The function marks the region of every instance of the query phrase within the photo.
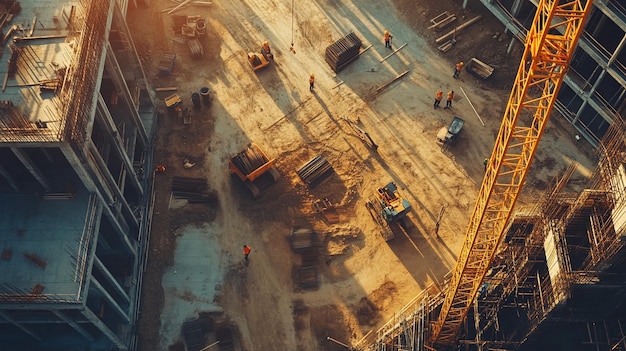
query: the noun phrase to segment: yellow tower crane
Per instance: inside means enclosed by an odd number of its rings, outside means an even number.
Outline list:
[[[583,29],[583,25],[590,12],[593,0],[540,0],[532,25],[527,34],[524,52],[491,157],[488,162],[485,176],[467,230],[464,244],[449,284],[438,319],[433,325],[431,337],[432,344],[444,346],[453,345],[460,327],[477,294],[493,258],[521,189],[570,62],[571,58]]]

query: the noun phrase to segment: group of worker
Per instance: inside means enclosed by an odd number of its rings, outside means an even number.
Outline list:
[[[446,104],[444,108],[445,109],[451,108],[452,106],[452,102],[454,98],[455,94],[453,90],[450,90],[449,92],[448,90]],[[436,95],[434,102],[434,107],[436,110],[439,106],[443,96],[443,92],[441,90],[437,90]]]

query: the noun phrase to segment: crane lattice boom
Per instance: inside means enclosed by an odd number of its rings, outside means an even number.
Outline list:
[[[582,30],[584,22],[590,11],[592,0],[561,1],[557,0],[541,0],[525,42],[525,49],[495,144],[467,230],[465,240],[445,297],[439,317],[432,329],[432,342],[441,345],[453,344],[459,329],[474,300],[495,253],[523,184],[540,139]]]

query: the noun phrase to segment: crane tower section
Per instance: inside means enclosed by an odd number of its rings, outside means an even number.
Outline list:
[[[569,64],[585,21],[591,9],[592,0],[540,0],[532,25],[526,37],[525,48],[497,138],[486,171],[466,233],[465,240],[447,290],[438,319],[433,325],[431,339],[434,344],[445,346],[453,344],[462,323],[478,292],[483,279],[493,258],[521,189]]]

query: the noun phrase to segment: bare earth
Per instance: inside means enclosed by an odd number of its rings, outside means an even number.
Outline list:
[[[201,39],[205,57],[193,60],[188,47],[171,40],[174,36],[171,16],[161,10],[177,5],[173,0],[152,0],[150,8],[131,9],[128,18],[137,48],[153,88],[176,86],[186,108],[191,106],[190,94],[205,86],[211,89],[212,104],[193,112],[191,126],[166,112],[162,102],[154,161],[167,166],[167,173],[158,175],[155,183],[156,201],[148,265],[144,285],[139,333],[142,350],[184,350],[180,327],[185,320],[201,318],[206,346],[220,337],[216,331],[225,325],[233,332],[232,350],[343,350],[327,336],[352,345],[393,316],[396,311],[429,286],[442,287],[446,275],[454,266],[483,174],[483,158],[489,157],[523,48],[518,43],[509,57],[504,54],[511,38],[503,34],[503,26],[477,5],[477,9],[461,10],[460,1],[364,0],[316,0],[312,1],[260,0],[213,1],[211,6],[188,6],[176,15],[199,15],[207,19],[207,35]],[[554,118],[549,126],[532,167],[521,203],[530,203],[572,159],[580,162],[583,177],[592,165],[584,144],[578,144],[570,127]],[[227,160],[252,142],[257,144],[275,159],[282,178],[257,200],[249,199],[229,176]],[[393,180],[414,208],[409,215],[407,234],[399,232],[387,243],[364,205],[375,191]],[[308,224],[317,231],[320,247],[316,265],[320,286],[314,289],[301,289],[294,279],[302,258],[290,249],[288,235],[292,226]],[[219,200],[218,206],[170,202],[170,187],[173,176],[206,178]],[[324,48],[353,30],[364,42],[363,48],[374,45],[336,76],[324,60]],[[433,40],[453,27],[437,32],[428,29],[430,19],[445,11],[457,14],[456,26],[481,13],[482,19],[457,35],[458,43],[445,54],[438,51]],[[312,190],[306,187],[295,171],[318,154],[330,161],[336,174]],[[492,80],[483,82],[463,72],[460,79],[451,78],[455,61],[477,57],[497,68]],[[458,144],[443,153],[435,141],[435,134],[457,114],[467,121]],[[257,51],[264,40],[270,41],[276,60],[267,69],[254,73],[246,60],[246,51]],[[175,52],[178,56],[172,76],[158,76],[158,55],[163,52]],[[456,91],[452,110],[432,109],[436,89]],[[313,201],[326,198],[337,207],[338,218],[325,218],[313,210]],[[368,147],[346,120],[356,122],[379,146],[377,153]],[[382,31],[392,32],[394,49],[407,44],[394,55],[381,62],[391,51],[383,46]],[[241,248],[244,243],[253,248],[248,267],[244,264]],[[407,70],[408,74],[373,96],[375,90]],[[312,71],[316,77],[315,93],[308,92],[308,76]],[[183,169],[184,158],[196,163],[192,169]],[[437,235],[434,228],[443,207],[443,215]],[[155,94],[160,101],[172,92]]]

